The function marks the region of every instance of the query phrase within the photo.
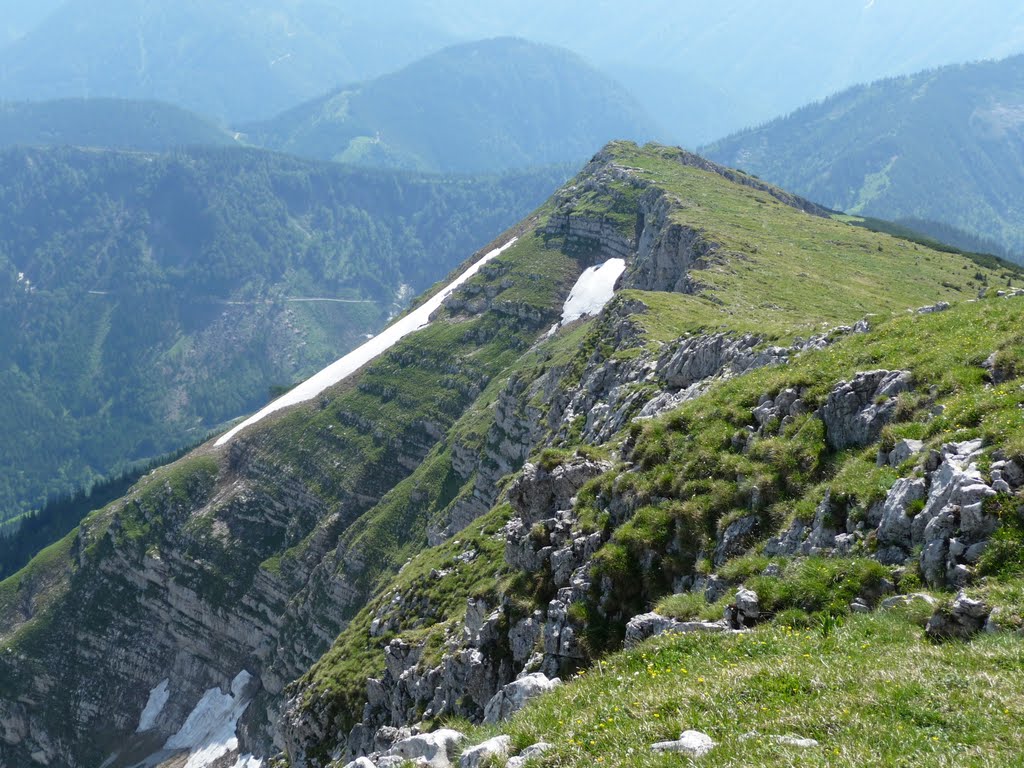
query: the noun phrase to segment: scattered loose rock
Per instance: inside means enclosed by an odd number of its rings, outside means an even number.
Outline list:
[[[524,707],[528,701],[559,686],[562,681],[558,678],[550,679],[540,672],[527,675],[503,687],[487,704],[484,711],[484,723],[493,724],[505,719]]]
[[[785,746],[790,746],[798,748],[812,748],[820,746],[819,742],[813,739],[789,735],[763,735],[756,732],[750,732],[740,737],[741,742],[756,739],[761,739]]]
[[[929,620],[926,629],[926,634],[934,640],[957,639],[966,639],[982,630],[991,612],[991,608],[982,601],[969,598],[964,592],[960,592],[958,596],[949,609],[939,608]]]
[[[683,732],[677,741],[660,742],[653,745],[651,750],[661,752],[675,752],[698,758],[705,756],[717,745],[707,734],[693,730],[688,730]]]
[[[511,737],[507,735],[500,735],[468,749],[463,752],[459,764],[460,768],[480,768],[489,759],[506,757],[511,747]]]
[[[812,748],[820,746],[819,742],[813,739],[796,737],[792,736],[775,735],[768,737],[771,741],[781,745],[790,746],[800,748]]]
[[[725,631],[730,627],[724,622],[680,621],[652,612],[639,615],[630,620],[627,625],[624,646],[628,648],[634,647],[646,639],[666,633],[719,632]]]
[[[506,768],[522,768],[529,759],[540,756],[554,748],[552,744],[545,742],[540,742],[525,749],[520,755],[510,758],[506,764]]]
[[[922,593],[913,593],[911,594],[899,595],[888,598],[882,601],[879,607],[884,610],[907,606],[916,601],[919,601],[933,607],[938,605],[938,601],[929,595]]]
[[[389,751],[386,757],[398,757],[405,760],[421,762],[430,768],[451,768],[451,761],[460,743],[466,739],[463,733],[450,729],[441,729],[432,733],[416,735],[398,742]]]

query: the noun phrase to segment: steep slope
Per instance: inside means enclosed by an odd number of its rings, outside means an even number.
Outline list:
[[[144,758],[212,765],[200,752],[240,765],[269,764],[273,754],[290,766],[344,765],[354,752],[419,756],[398,726],[505,717],[522,697],[498,695],[521,671],[539,673],[518,685],[540,689],[618,646],[625,622],[677,586],[682,589],[761,538],[804,518],[826,497],[861,505],[897,478],[892,468],[875,468],[877,433],[861,448],[847,449],[813,412],[844,375],[896,357],[928,385],[866,397],[880,415],[862,433],[897,413],[936,440],[980,433],[1013,457],[1024,445],[1014,427],[1003,426],[1022,398],[1012,383],[983,393],[975,346],[1004,348],[992,363],[993,375],[1016,375],[1015,300],[971,304],[982,319],[970,341],[951,332],[962,310],[908,318],[906,307],[960,298],[1019,275],[1012,267],[984,264],[843,224],[809,202],[679,150],[615,142],[533,216],[472,257],[453,277],[488,259],[432,316],[429,323],[304,404],[271,415],[151,475],[0,587],[0,689],[1,757],[16,766],[37,759],[69,765],[131,765]],[[563,304],[586,268],[610,263],[618,272],[617,295],[598,315],[562,325]],[[220,701],[217,739],[198,739],[189,724]],[[900,345],[915,321],[925,330],[912,352]],[[798,387],[785,420],[779,387]],[[924,424],[939,399],[948,410]],[[948,336],[945,356],[928,354]]]
[[[333,159],[367,165],[401,167],[438,171],[475,172],[584,160],[594,147],[618,136],[649,140],[656,129],[633,98],[620,86],[568,51],[512,38],[500,38],[446,48],[387,76],[341,89],[285,113],[265,123],[242,127],[246,139],[260,145],[318,159]]]
[[[456,179],[358,171],[248,150],[195,149],[164,155],[64,149],[0,152],[0,324],[11,331],[0,337],[0,518],[38,506],[46,496],[73,490],[132,461],[153,457],[201,438],[207,431],[264,403],[272,387],[291,386],[376,331],[415,294],[447,271],[469,249],[534,208],[565,177],[556,170],[506,177]]]
[[[834,208],[893,220],[910,219],[913,227],[942,238],[950,236],[949,227],[992,241],[1019,260],[1024,248],[1021,208],[1022,114],[1024,107],[1024,56],[950,67],[853,88],[760,127],[724,139],[704,149],[709,157],[747,170]]]
[[[233,144],[234,140],[230,134],[198,115],[168,104],[114,99],[69,99],[47,102],[24,102],[0,104],[0,147],[5,148],[18,145],[68,145],[149,151],[163,151],[174,148],[197,145],[218,146]]]
[[[221,119],[260,120],[346,81],[372,77],[391,70],[454,40],[428,18],[392,11],[382,20],[379,7],[342,6],[322,0],[298,0],[291,3],[181,0],[67,0],[43,19],[36,15],[31,26],[21,21],[17,30],[25,33],[0,50],[0,97],[17,100],[80,97],[109,97],[162,100]]]

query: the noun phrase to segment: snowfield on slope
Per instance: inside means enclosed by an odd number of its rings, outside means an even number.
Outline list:
[[[615,285],[625,269],[625,260],[621,258],[612,258],[597,266],[590,267],[582,273],[573,287],[563,306],[561,321],[550,329],[548,336],[554,335],[558,328],[583,317],[597,315],[613,297]]]
[[[600,265],[586,269],[581,275],[572,289],[563,307],[561,325],[565,325],[584,316],[592,316],[598,314],[613,297],[615,284],[625,269],[625,260],[621,258],[612,258]]]
[[[244,669],[232,681],[229,693],[224,693],[218,688],[212,688],[206,691],[177,733],[169,738],[164,745],[164,750],[188,750],[189,756],[184,768],[207,768],[236,750],[238,746],[236,731],[238,721],[250,703],[250,698],[244,695],[247,686],[253,677]],[[235,765],[247,768],[260,768],[262,761],[247,755],[239,758]]]
[[[216,442],[216,446],[224,446],[241,431],[280,410],[312,399],[328,388],[338,383],[389,349],[406,336],[429,325],[429,318],[456,289],[479,272],[485,264],[512,246],[519,239],[514,237],[504,245],[489,252],[421,306],[387,328],[379,334],[286,393],[220,437]]]
[[[141,733],[150,730],[154,728],[157,720],[168,700],[170,695],[169,688],[169,679],[165,679],[151,690],[149,698],[141,715],[138,727],[135,733]]]

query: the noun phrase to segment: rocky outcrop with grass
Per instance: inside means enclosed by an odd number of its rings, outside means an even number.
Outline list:
[[[915,615],[940,639],[1017,626],[1022,608],[997,587],[1018,579],[1023,445],[1015,361],[1022,359],[1019,298],[956,299],[1008,271],[844,225],[768,186],[669,148],[614,144],[515,233],[518,240],[450,298],[428,325],[313,401],[252,426],[221,448],[212,445],[149,477],[1,588],[3,654],[0,658],[0,759],[21,766],[37,755],[53,764],[126,766],[160,752],[204,699],[229,698],[240,711],[224,759],[313,768],[394,765],[407,758],[438,765],[490,760],[506,743],[473,749],[507,734],[510,764],[534,747],[540,764],[565,765],[594,749],[554,721],[535,731],[515,731],[617,655],[696,637],[715,649],[786,628],[835,638],[847,616]],[[616,297],[595,316],[561,324],[561,306],[582,270],[611,255],[628,260]],[[707,760],[747,742],[706,731],[717,743]],[[639,746],[675,741],[691,724],[679,723]],[[919,314],[906,309],[950,300],[948,311]],[[654,680],[644,666],[614,684]],[[250,681],[235,700],[231,685],[243,669]],[[180,762],[191,748],[178,747],[165,757]],[[995,354],[1001,381],[983,365]]]

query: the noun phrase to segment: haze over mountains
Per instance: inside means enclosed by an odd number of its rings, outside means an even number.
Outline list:
[[[431,51],[448,41],[447,36],[415,18],[394,14],[382,25],[374,7],[343,6],[322,0],[303,0],[283,6],[278,2],[229,0],[68,0],[0,52],[0,97],[8,99],[46,99],[62,97],[112,97],[154,99],[171,102],[218,119],[262,119],[342,83],[381,74]]]
[[[614,135],[649,140],[659,132],[652,120],[626,90],[570,52],[513,38],[500,38],[446,48],[394,73],[328,94],[263,123],[241,127],[244,141],[313,158],[376,166],[450,172],[476,172],[586,159],[596,147]]]
[[[16,102],[0,103],[0,147],[27,146],[76,146],[157,151],[189,146],[220,146],[238,144],[232,135],[205,118],[176,106],[160,102],[136,100],[94,98],[90,99],[67,99],[39,102]]]
[[[1024,9],[1009,0],[990,0],[967,7],[956,0],[840,0],[828,3],[800,0],[780,5],[747,0],[719,3],[648,1],[639,4],[497,0],[486,4],[455,0],[410,3],[399,0],[337,4],[319,0],[294,0],[289,4],[153,0],[67,0],[44,17],[52,1],[33,11],[18,10],[10,0],[15,27],[26,29],[32,19],[43,22],[0,52],[0,99],[112,96],[167,100],[218,119],[237,121],[264,119],[337,88],[385,74],[452,43],[512,35],[571,49],[628,87],[664,129],[661,138],[693,146],[774,117],[853,84],[957,61],[1008,56],[1024,45]]]

